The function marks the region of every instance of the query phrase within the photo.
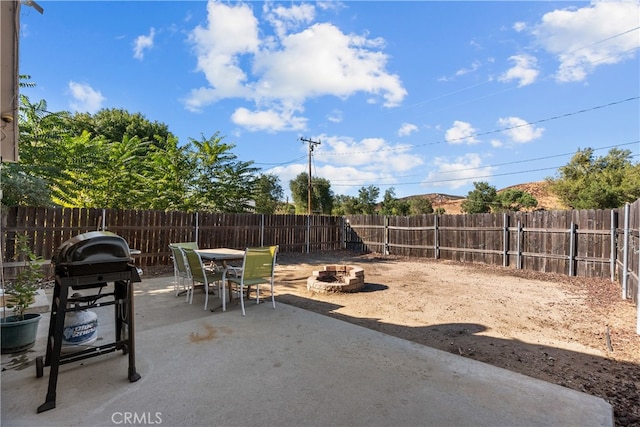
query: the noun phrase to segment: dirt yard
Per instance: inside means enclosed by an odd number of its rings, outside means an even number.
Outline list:
[[[364,255],[344,252],[306,255],[279,254],[276,280],[278,301],[333,317],[385,333],[601,397],[614,406],[616,426],[640,426],[640,336],[636,334],[636,306],[622,299],[619,285],[603,280],[585,279],[518,271],[512,269],[438,261]],[[307,290],[306,281],[312,272],[325,264],[346,264],[364,267],[366,286],[358,293],[314,293]]]

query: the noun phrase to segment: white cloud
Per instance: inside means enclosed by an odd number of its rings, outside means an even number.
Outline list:
[[[364,186],[363,182],[378,182],[382,179],[388,179],[375,171],[371,171],[363,170],[357,167],[343,166],[335,166],[330,164],[326,164],[321,166],[316,166],[313,170],[313,177],[318,177],[326,179],[330,181],[332,191],[336,194],[349,194],[355,196],[360,188]],[[289,187],[289,182],[294,179],[301,173],[308,173],[307,164],[297,164],[281,167],[280,166],[267,170],[265,173],[276,175],[284,185],[285,193],[290,198]]]
[[[339,194],[343,194],[354,191],[366,185],[362,182],[379,182],[382,180],[387,180],[389,176],[378,171],[367,168],[351,166],[338,166],[330,164],[325,164],[315,168],[318,177],[326,178],[331,183],[334,193]]]
[[[206,27],[198,26],[191,32],[190,39],[194,46],[197,57],[197,70],[203,72],[210,86],[192,90],[185,104],[189,110],[196,111],[207,105],[228,97],[251,97],[251,92],[246,85],[247,76],[238,63],[243,55],[253,54],[258,50],[260,43],[258,35],[258,22],[249,6],[245,4],[239,4],[232,7],[211,0],[207,5],[208,15],[208,23]]]
[[[471,46],[477,49],[482,49],[482,45],[476,40],[472,40],[469,42],[470,46]]]
[[[542,19],[533,29],[532,33],[540,45],[549,52],[557,56],[560,62],[555,78],[560,82],[582,81],[598,66],[605,64],[614,64],[634,57],[640,45],[640,39],[637,30],[626,32],[637,27],[640,14],[640,1],[595,1],[591,5],[581,8],[570,8],[558,10],[545,14]]]
[[[82,112],[94,113],[101,109],[105,98],[100,91],[95,91],[90,85],[69,81],[68,86],[73,100],[69,102],[70,107],[73,111]]]
[[[288,31],[300,28],[300,26],[312,22],[315,16],[315,10],[314,6],[310,4],[294,5],[288,8],[281,6],[270,8],[270,3],[265,3],[263,8],[266,14],[266,19],[270,22],[279,38],[285,37]]]
[[[294,111],[287,111],[265,110],[251,111],[242,107],[237,109],[232,115],[231,119],[237,125],[245,127],[249,130],[254,131],[267,131],[272,132],[290,130],[302,130],[305,128],[307,119],[296,116]]]
[[[368,166],[374,170],[386,170],[403,171],[422,164],[422,160],[417,156],[409,154],[410,147],[401,145],[391,145],[382,138],[365,138],[359,141],[349,137],[330,136],[322,135],[318,138],[323,142],[316,156],[316,161],[329,162],[335,165]]]
[[[527,27],[526,23],[522,22],[516,22],[515,24],[514,22],[513,28],[516,32],[520,32],[524,31]]]
[[[332,24],[315,24],[299,33],[291,34],[282,40],[281,49],[262,52],[255,57],[254,70],[262,76],[256,87],[256,93],[261,98],[288,98],[301,102],[308,98],[329,95],[346,98],[360,91],[382,97],[386,106],[397,106],[407,93],[396,76],[384,72],[387,56],[375,49],[381,46],[381,40],[346,34]]]
[[[472,65],[468,68],[463,68],[457,71],[456,71],[455,75],[457,76],[461,76],[466,74],[471,73],[479,69],[481,65],[480,61],[476,60],[471,64]]]
[[[393,145],[381,138],[365,138],[357,141],[349,137],[322,135],[312,135],[311,140],[322,142],[314,151],[314,175],[330,180],[333,189],[336,194],[356,193],[367,182],[392,184],[397,181],[396,177],[412,169],[424,165],[421,157],[410,153],[411,146]],[[305,163],[282,167],[276,167],[266,172],[278,175],[281,181],[286,183],[295,178],[299,173],[308,171]]]
[[[474,60],[471,65],[467,68],[462,68],[458,70],[451,76],[441,76],[436,80],[446,82],[449,81],[454,81],[455,77],[459,77],[477,71],[482,65],[481,61],[477,60]]]
[[[331,23],[310,23],[316,15],[312,5],[294,6],[287,8],[266,3],[265,10],[267,20],[274,28],[276,36],[259,38],[264,33],[248,4],[225,4],[210,0],[208,6],[208,21],[206,26],[196,26],[190,37],[198,59],[197,70],[203,72],[210,85],[192,90],[185,102],[187,108],[195,112],[224,98],[242,98],[254,102],[256,109],[283,111],[291,109],[302,111],[304,103],[310,98],[325,96],[348,97],[361,91],[389,107],[400,105],[407,93],[398,76],[386,71],[388,56],[382,52],[384,39],[344,33]]]
[[[153,27],[150,30],[149,35],[142,35],[137,37],[134,42],[134,58],[141,60],[144,58],[144,51],[152,48],[154,44],[155,30]]]
[[[408,123],[404,122],[406,123],[403,123],[398,131],[398,135],[401,136],[407,136],[414,132],[418,132],[418,128],[415,124]]]
[[[519,80],[518,86],[521,87],[534,83],[540,73],[537,67],[537,59],[531,55],[525,54],[520,55],[515,55],[508,58],[516,64],[499,77],[499,81],[506,82],[513,80]]]
[[[480,141],[474,136],[477,132],[471,125],[470,123],[459,121],[454,121],[453,126],[445,132],[445,137],[446,141],[451,144],[474,144]]]
[[[473,183],[479,181],[487,181],[490,176],[493,172],[494,168],[490,166],[482,166],[482,159],[479,154],[473,153],[469,153],[451,160],[445,157],[437,157],[433,160],[433,164],[436,170],[429,173],[422,185],[433,187],[444,187],[452,189],[456,189]]]
[[[520,143],[526,143],[541,137],[544,131],[544,128],[537,128],[521,118],[515,117],[508,117],[498,119],[498,126],[504,127],[508,130],[503,131],[503,134],[509,137],[513,142]]]
[[[343,112],[340,110],[335,109],[331,111],[331,113],[327,116],[327,120],[328,120],[333,123],[338,123],[342,122],[343,118]]]

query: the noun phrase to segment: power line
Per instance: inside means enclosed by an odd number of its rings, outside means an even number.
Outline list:
[[[574,49],[559,53],[547,59],[540,61],[539,64],[544,64],[558,58],[558,60],[564,55],[571,54],[579,51],[627,34],[640,29],[640,26],[634,27],[606,38],[597,41],[585,46],[578,47]],[[493,79],[489,78],[489,79],[455,90],[413,104],[402,108],[400,110],[412,108],[433,101],[480,86],[493,82]],[[472,99],[455,105],[442,108],[438,110],[431,111],[431,113],[435,111],[439,111],[446,108],[451,108],[462,105],[482,99],[490,97],[497,94],[516,89],[520,86],[513,86],[498,91],[492,92],[481,97]],[[605,57],[593,62],[600,62],[608,58],[620,55],[620,53]],[[622,52],[622,54],[638,49],[637,47]]]
[[[640,95],[629,98],[611,102],[580,110],[546,118],[535,121],[520,124],[501,129],[497,129],[485,132],[473,134],[458,138],[425,143],[421,144],[407,145],[403,145],[400,147],[392,147],[378,150],[368,151],[343,152],[337,153],[317,153],[321,156],[337,156],[359,154],[365,154],[383,152],[405,150],[412,148],[422,147],[436,145],[449,142],[461,141],[469,138],[489,135],[503,132],[527,126],[530,126],[555,120],[589,112],[605,108],[640,99]]]
[[[438,173],[441,174],[456,173],[466,171],[483,169],[525,163],[561,157],[564,157],[575,154],[575,152],[565,153],[552,155],[529,159],[518,160],[507,162],[493,164],[475,167],[471,167],[467,168],[448,171],[442,171]],[[635,141],[596,148],[591,148],[596,151],[637,144],[640,143],[640,139]],[[422,174],[412,174],[410,175],[406,175],[394,176],[394,178],[405,178],[424,175]],[[341,182],[346,180],[333,180],[330,182]]]
[[[282,166],[297,162],[307,157],[308,156],[304,155],[290,161],[275,163],[255,162],[253,163],[256,165],[276,166]]]
[[[494,174],[471,177],[463,177],[435,180],[429,180],[428,184],[434,184],[459,181],[466,181],[471,180],[475,181],[479,179],[513,175],[550,170],[556,170],[566,165],[534,169],[512,172],[507,172],[499,174]],[[382,186],[390,186],[413,185],[424,184],[425,180],[422,181],[384,184],[369,184],[367,185]],[[349,184],[338,184],[334,186],[340,187],[357,186],[357,183],[353,183]],[[632,157],[639,157],[640,155],[632,155]]]

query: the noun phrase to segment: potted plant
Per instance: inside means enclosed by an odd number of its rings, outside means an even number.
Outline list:
[[[15,260],[23,260],[24,264],[14,279],[5,286],[3,281],[3,300],[5,308],[4,315],[0,320],[1,334],[1,350],[2,354],[20,352],[31,348],[35,343],[39,321],[42,315],[35,313],[25,313],[29,306],[34,302],[38,287],[44,276],[41,267],[42,258],[34,254],[28,244],[28,238],[24,236],[17,236],[18,252]],[[13,308],[13,316],[6,316],[6,308]]]

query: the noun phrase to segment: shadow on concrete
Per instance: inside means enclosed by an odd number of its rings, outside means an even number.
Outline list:
[[[377,318],[362,318],[349,316],[337,311],[343,306],[310,299],[290,294],[280,294],[275,300],[387,334],[520,373],[602,398],[613,406],[616,425],[623,426],[640,426],[640,407],[637,403],[637,397],[640,392],[640,366],[610,358],[548,346],[528,343],[515,339],[503,339],[481,334],[487,331],[487,326],[474,323],[452,323],[415,327],[385,323]],[[373,290],[387,289],[385,285],[367,284]]]

